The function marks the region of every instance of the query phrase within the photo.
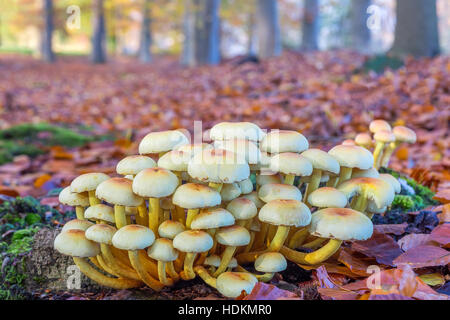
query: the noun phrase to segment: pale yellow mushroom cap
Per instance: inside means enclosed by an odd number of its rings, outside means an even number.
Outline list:
[[[337,175],[340,171],[340,166],[337,160],[332,156],[326,152],[319,149],[309,149],[305,151],[300,155],[306,158],[310,161],[314,169],[317,169]]]
[[[260,152],[261,156],[258,163],[256,164],[249,164],[250,170],[253,171],[260,171],[265,173],[268,171],[269,171],[271,155],[265,152]]]
[[[400,183],[396,178],[389,174],[383,173],[385,174],[379,174],[378,178],[390,183],[393,188],[395,193],[400,193],[401,189],[401,187]]]
[[[374,138],[377,142],[388,143],[395,141],[395,136],[391,131],[383,130],[379,130],[374,134]]]
[[[61,231],[61,232],[65,232],[69,230],[80,230],[84,231],[86,230],[93,225],[95,225],[93,223],[87,220],[74,219],[67,222],[66,222]]]
[[[172,200],[174,204],[180,207],[188,209],[193,209],[211,207],[218,206],[221,202],[221,198],[220,193],[213,189],[207,186],[201,184],[193,183],[188,183],[178,187],[173,195]]]
[[[290,226],[300,227],[301,226],[305,226],[309,224],[311,219],[311,213],[308,207],[303,203],[297,200],[273,200],[265,204],[261,209],[258,216],[260,221],[275,225]]]
[[[239,182],[239,186],[242,194],[247,194],[252,192],[253,190],[253,184],[250,178],[244,180]]]
[[[242,195],[243,198],[246,198],[250,200],[255,204],[258,209],[262,207],[265,203],[260,199],[257,192],[255,191],[252,192],[248,194]]]
[[[127,206],[131,207],[138,206],[143,202],[143,199],[134,194],[132,188],[132,181],[128,179],[124,178],[110,178],[99,185],[96,190],[96,197],[109,203],[116,205]]]
[[[99,243],[112,244],[112,239],[114,235],[117,230],[116,228],[110,225],[104,224],[95,224],[89,228],[85,231],[85,234],[86,238],[92,241]]]
[[[288,174],[298,176],[308,176],[312,174],[313,168],[312,164],[308,159],[297,153],[286,152],[284,153],[280,153],[272,156],[270,164],[270,169],[274,172],[280,172],[284,174]]]
[[[79,193],[71,192],[70,187],[66,187],[59,193],[59,197],[58,198],[60,203],[67,205],[74,206],[78,206],[85,207],[89,206],[89,199],[85,194]]]
[[[284,271],[287,267],[287,262],[285,258],[281,253],[277,252],[266,252],[268,253],[261,254],[255,261],[254,265],[256,270],[260,272],[269,273],[274,273]]]
[[[338,190],[339,190],[346,194],[348,200],[355,195],[358,194],[358,195],[365,194],[368,199],[373,201],[379,209],[385,206],[389,206],[392,202],[394,198],[395,194],[394,189],[391,184],[381,179],[377,178],[371,178],[363,177],[361,178],[353,178],[344,182],[339,185]]]
[[[316,211],[312,214],[311,223],[309,227],[309,232],[313,235],[318,237],[342,240],[365,240],[370,238],[373,232],[373,225],[370,219],[364,214],[354,210],[346,208],[327,208]]]
[[[173,150],[173,151],[168,152],[161,157],[158,161],[158,167],[164,168],[168,170],[177,171],[187,171],[188,164],[191,159],[191,155],[182,151],[177,150]]]
[[[366,211],[370,213],[378,214],[382,214],[382,213],[386,212],[387,208],[387,206],[381,208],[377,208],[374,202],[373,201],[369,201],[368,204]]]
[[[203,143],[196,143],[192,144],[182,145],[176,148],[175,150],[181,151],[190,155],[191,158],[198,153],[201,152],[206,149],[213,149],[213,147],[211,144]]]
[[[355,143],[360,146],[367,148],[371,146],[373,142],[372,139],[371,135],[367,133],[360,133],[355,136]]]
[[[244,272],[224,272],[217,277],[216,283],[217,289],[223,296],[231,298],[235,298],[240,296],[244,290],[245,294],[250,294],[258,281],[256,277],[250,273]]]
[[[249,244],[250,240],[250,234],[248,230],[244,227],[237,225],[231,225],[233,226],[224,227],[218,230],[215,235],[217,242],[223,245],[228,246],[244,246]]]
[[[237,139],[230,140],[218,140],[214,142],[214,147],[218,149],[222,149],[230,151],[235,153],[238,159],[238,162],[246,162],[250,164],[256,164],[260,163],[262,157],[261,152],[258,147],[255,143],[249,140]]]
[[[301,191],[296,187],[292,185],[282,184],[266,184],[261,186],[258,192],[258,195],[260,199],[267,203],[273,200],[282,199],[287,199],[302,201],[302,196]]]
[[[181,222],[170,220],[166,220],[160,224],[158,228],[158,232],[161,237],[170,239],[174,239],[176,235],[184,231],[185,231],[185,227]]]
[[[334,188],[330,187],[323,187],[317,189],[311,193],[308,197],[308,203],[315,207],[322,208],[330,207],[335,208],[342,208],[346,207],[347,203],[347,199],[346,195],[342,192]]]
[[[351,178],[366,177],[374,178],[378,178],[380,174],[376,168],[373,167],[365,170],[355,168],[352,170],[352,174]]]
[[[391,127],[387,121],[379,119],[378,120],[374,120],[370,123],[369,128],[370,132],[375,133],[378,131],[383,130],[391,131]]]
[[[353,146],[337,145],[331,149],[328,153],[332,156],[337,160],[341,167],[355,168],[364,169],[368,169],[372,167],[374,162],[372,153],[366,149],[362,147],[358,146]]]
[[[210,130],[210,138],[215,141],[217,140],[221,140],[242,139],[254,141],[261,141],[265,134],[256,124],[248,122],[222,122],[213,126]]]
[[[189,140],[181,131],[175,130],[168,130],[170,131],[152,132],[146,135],[141,141],[139,145],[139,154],[148,154],[166,152],[176,148],[182,145],[189,144]]]
[[[275,173],[271,174],[265,174],[257,175],[256,178],[256,184],[260,186],[262,186],[266,184],[270,184],[275,183],[281,184],[282,182],[280,175],[278,173]]]
[[[88,219],[98,220],[111,223],[115,223],[114,209],[111,207],[107,205],[103,204],[97,204],[92,206],[91,206],[85,210],[84,215],[85,218]]]
[[[227,210],[233,215],[236,220],[245,220],[250,219],[256,216],[257,214],[257,208],[255,204],[251,200],[246,198],[241,197],[233,200],[226,206]]]
[[[199,230],[188,230],[178,234],[173,241],[173,246],[177,249],[183,252],[187,252],[196,253],[203,252],[207,251],[211,249],[213,245],[213,240],[211,236],[207,233],[203,231]]]
[[[191,229],[209,229],[216,228],[233,225],[235,223],[235,219],[231,213],[225,209],[221,208],[217,208],[215,209],[211,209],[205,210],[196,215],[191,224]]]
[[[112,243],[115,247],[119,249],[132,251],[133,250],[139,250],[144,249],[152,245],[155,240],[155,236],[152,230],[147,227],[141,225],[131,224],[132,225],[127,225],[119,229],[114,235],[112,239]]]
[[[415,143],[417,138],[416,133],[412,130],[406,127],[402,126],[397,126],[393,128],[393,133],[395,137],[398,142]]]
[[[290,152],[299,153],[305,151],[309,146],[307,139],[301,134],[295,131],[281,130],[273,130],[267,134],[261,142],[260,147],[262,151],[268,152],[273,154],[280,153]]]
[[[205,258],[204,265],[210,266],[219,267],[221,262],[221,257],[217,255],[211,255]],[[237,260],[233,257],[230,261],[228,265],[228,268],[233,268],[237,267]]]
[[[74,257],[84,258],[97,256],[100,252],[100,247],[98,243],[88,240],[85,236],[85,232],[82,230],[73,229],[61,233],[55,238],[54,243],[54,248],[62,254]]]
[[[357,145],[355,141],[351,139],[347,139],[345,140],[340,144],[345,145]]]
[[[70,186],[70,190],[73,192],[81,193],[82,192],[92,191],[96,189],[99,184],[111,178],[107,175],[103,173],[87,173],[79,176],[73,180]]]
[[[119,161],[116,167],[116,173],[123,175],[135,175],[141,171],[145,169],[155,167],[156,165],[155,161],[151,158],[146,156],[140,155],[131,155],[133,156],[128,156]]]
[[[164,238],[158,238],[160,239],[156,239],[152,246],[147,249],[147,253],[150,258],[161,261],[166,262],[170,262],[176,260],[178,257],[178,252],[173,246],[172,240]]]
[[[238,183],[231,183],[229,184],[223,184],[223,186],[220,193],[222,200],[223,201],[227,202],[232,200],[240,196],[242,192]]]
[[[161,198],[169,196],[173,193],[178,186],[179,181],[176,175],[170,171],[163,168],[156,167],[152,168],[146,169],[138,173],[135,177],[132,184],[133,192],[142,197],[155,198]]]

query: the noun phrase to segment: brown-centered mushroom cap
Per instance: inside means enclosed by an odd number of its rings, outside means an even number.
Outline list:
[[[69,230],[73,230],[73,229],[85,231],[86,230],[93,225],[95,225],[93,223],[87,220],[74,219],[67,222],[66,222],[61,231],[61,232],[65,232]]]
[[[155,240],[155,236],[152,230],[147,227],[141,225],[131,224],[132,225],[127,225],[119,229],[114,235],[112,239],[113,246],[119,249],[132,251],[144,249],[152,245]]]
[[[229,184],[224,184],[222,188],[220,193],[222,201],[228,202],[240,196],[242,192],[238,183],[231,183]]]
[[[259,210],[265,204],[259,197],[257,192],[255,191],[252,192],[248,194],[242,195],[243,198],[246,198],[252,201],[256,206]]]
[[[396,141],[401,142],[411,143],[415,143],[417,138],[416,133],[412,130],[406,127],[402,126],[397,126],[393,128],[393,134],[395,135]]]
[[[221,257],[217,255],[211,255],[205,258],[204,265],[210,266],[219,267],[221,262]],[[233,268],[237,267],[237,260],[233,257],[230,261],[228,265],[228,268]]]
[[[158,232],[161,237],[170,239],[174,239],[176,235],[184,231],[185,231],[185,227],[181,222],[170,220],[166,220],[160,224],[158,228]]]
[[[367,133],[360,133],[355,136],[355,143],[360,146],[367,148],[371,146],[373,142],[372,139],[371,135]]]
[[[274,172],[280,172],[284,174],[299,176],[308,176],[312,174],[313,168],[312,164],[308,159],[297,153],[286,152],[284,153],[280,153],[272,156],[270,164],[270,169]]]
[[[190,209],[196,209],[200,208],[213,207],[219,205],[221,202],[221,198],[220,193],[213,189],[207,186],[200,184],[192,183],[188,183],[178,187],[175,192],[172,199],[173,203],[178,206],[183,208]]]
[[[282,199],[289,199],[301,201],[302,199],[302,195],[299,189],[293,185],[281,184],[266,184],[261,186],[258,192],[258,197],[266,203],[273,200]]]
[[[176,148],[182,145],[189,144],[189,140],[181,131],[175,130],[168,130],[170,131],[152,132],[146,135],[141,141],[139,145],[139,154],[148,154],[166,152]]]
[[[260,272],[269,273],[274,273],[284,271],[287,267],[287,262],[285,258],[281,253],[277,252],[268,252],[260,255],[255,261],[254,265],[256,270]]]
[[[395,141],[395,135],[391,132],[393,131],[382,130],[378,130],[380,131],[375,132],[374,137],[375,140],[384,143],[389,143]]]
[[[340,166],[337,160],[332,156],[326,152],[319,149],[309,149],[304,151],[301,155],[310,161],[314,169],[317,169],[337,175],[339,174],[340,170]]]
[[[375,133],[378,131],[383,130],[391,131],[391,127],[388,122],[384,121],[386,120],[376,119],[378,120],[374,120],[370,123],[369,128],[370,132]]]
[[[178,234],[173,241],[173,246],[177,249],[183,252],[192,253],[198,253],[207,251],[211,249],[213,245],[213,240],[211,236],[207,233],[203,231],[199,230],[188,230]]]
[[[300,201],[296,200],[272,200],[264,205],[260,210],[258,217],[263,222],[275,225],[290,226],[300,227],[301,226],[305,226],[309,224],[311,219],[311,213],[309,209],[305,204]]]
[[[211,229],[216,228],[233,225],[235,222],[233,215],[228,211],[222,208],[217,208],[215,209],[211,209],[205,210],[196,215],[191,224],[191,229]]]
[[[265,134],[256,124],[249,122],[222,122],[213,126],[210,130],[210,138],[215,141],[218,140],[244,139],[254,141],[261,141]]]
[[[79,193],[71,192],[70,187],[65,187],[60,193],[58,198],[60,203],[71,206],[78,206],[85,207],[89,206],[89,199],[85,194]]]
[[[191,158],[198,153],[201,152],[206,149],[213,149],[213,147],[211,144],[203,143],[196,143],[192,144],[189,144],[180,146],[175,149],[175,150],[184,152],[185,153],[189,154]]]
[[[216,283],[217,289],[220,293],[226,297],[235,298],[241,295],[243,290],[246,294],[250,294],[258,281],[256,277],[250,273],[244,272],[224,272],[217,277]]]
[[[134,179],[132,184],[133,192],[142,197],[155,198],[161,198],[169,196],[173,193],[178,186],[179,181],[176,175],[170,171],[166,169],[158,167],[146,169],[138,173]]]
[[[61,233],[55,238],[54,243],[54,248],[62,254],[67,255],[74,257],[84,258],[97,256],[100,252],[100,247],[98,243],[88,240],[85,236],[85,232],[82,230],[73,229]]]
[[[257,208],[255,204],[251,200],[246,198],[241,197],[233,200],[226,206],[227,210],[233,215],[236,220],[245,220],[250,219],[256,216],[257,214]]]
[[[369,178],[363,177],[361,178],[354,178],[350,179],[339,185],[338,190],[339,190],[346,194],[348,200],[355,195],[365,193],[368,199],[373,201],[379,209],[385,206],[389,206],[392,202],[394,198],[395,194],[394,190],[390,183],[378,178]]]
[[[307,139],[301,134],[295,131],[281,130],[273,130],[267,134],[261,142],[260,147],[262,151],[268,152],[274,154],[279,153],[290,152],[299,153],[305,151],[309,146]]]
[[[160,239],[156,239],[152,246],[147,249],[147,253],[150,258],[161,261],[166,262],[170,262],[176,260],[178,257],[178,252],[173,246],[172,240],[171,240],[164,238],[158,238]]]
[[[132,188],[132,183],[129,179],[123,178],[111,178],[98,185],[96,192],[96,197],[107,202],[115,205],[128,206],[132,207],[142,205],[143,199],[134,194]]]
[[[133,156],[128,156],[119,161],[116,167],[116,173],[123,175],[135,175],[141,171],[145,169],[155,167],[156,165],[155,161],[151,158],[146,156],[140,155],[131,155]]]
[[[188,164],[191,159],[191,155],[182,151],[177,150],[173,150],[169,152],[168,152],[161,157],[158,161],[158,167],[164,168],[168,170],[177,171],[187,171]]]
[[[73,180],[70,186],[70,190],[73,192],[81,193],[82,192],[92,191],[96,189],[99,184],[111,178],[107,175],[103,173],[87,173],[79,176]]]
[[[342,192],[334,188],[330,187],[324,187],[317,189],[310,194],[308,198],[308,203],[316,207],[321,208],[325,208],[329,207],[344,208],[347,204],[347,199],[346,195]]]
[[[214,142],[214,147],[218,149],[222,149],[230,151],[235,153],[238,157],[238,161],[242,162],[246,162],[250,164],[256,164],[260,163],[262,155],[256,143],[249,140],[239,139],[233,139],[231,140],[218,140]]]
[[[84,215],[85,219],[101,220],[102,221],[111,223],[115,223],[114,209],[111,207],[107,205],[103,204],[99,204],[91,206],[85,210]]]
[[[373,165],[373,156],[371,152],[364,148],[359,146],[353,146],[337,145],[331,149],[328,153],[332,156],[337,160],[341,167],[355,168],[364,169],[370,169]]]
[[[86,238],[92,241],[99,243],[112,244],[112,239],[114,235],[117,230],[116,228],[110,225],[104,224],[95,224],[89,228],[85,231],[85,234]]]
[[[228,246],[244,246],[249,244],[250,240],[250,234],[248,230],[244,227],[237,225],[231,225],[233,226],[224,227],[218,230],[215,235],[217,242],[223,245]]]

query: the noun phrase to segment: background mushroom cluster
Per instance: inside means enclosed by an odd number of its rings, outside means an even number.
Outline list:
[[[374,135],[361,134],[334,147],[328,152],[310,147],[307,139],[299,131],[273,130],[266,132],[251,122],[222,122],[206,131],[201,142],[191,144],[185,132],[178,130],[148,133],[139,144],[139,154],[126,157],[116,165],[117,178],[101,173],[87,173],[76,178],[59,195],[60,202],[75,207],[77,219],[67,222],[53,244],[55,249],[63,254],[71,256],[82,272],[101,285],[118,289],[133,288],[145,285],[156,291],[172,286],[178,281],[191,280],[198,276],[226,297],[237,297],[244,291],[249,294],[258,281],[269,282],[275,274],[286,269],[288,260],[300,264],[316,265],[328,260],[345,241],[370,239],[373,231],[371,218],[374,213],[383,213],[400,190],[400,183],[389,174],[380,174],[377,169],[388,164],[390,156],[398,145],[404,142],[413,143],[416,137],[413,131],[405,127],[396,127],[392,130],[388,123],[382,120],[373,120],[369,129]]]

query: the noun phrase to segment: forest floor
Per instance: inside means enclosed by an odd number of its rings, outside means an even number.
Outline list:
[[[41,228],[56,228],[73,215],[69,208],[58,204],[57,192],[79,174],[94,171],[114,174],[116,162],[125,156],[137,152],[137,144],[146,133],[155,130],[186,128],[192,133],[195,121],[202,121],[203,131],[220,121],[251,121],[263,128],[277,128],[298,130],[306,136],[312,146],[326,150],[359,132],[367,132],[370,120],[382,118],[394,125],[405,125],[415,130],[418,137],[417,144],[399,147],[389,166],[403,175],[408,185],[416,190],[414,203],[408,204],[399,200],[384,217],[378,216],[374,221],[379,226],[372,240],[358,244],[347,244],[335,258],[323,265],[312,268],[291,266],[272,283],[295,294],[284,298],[358,298],[378,295],[364,286],[367,266],[374,263],[382,266],[383,275],[391,285],[410,279],[417,289],[406,288],[393,290],[392,294],[416,298],[436,297],[443,298],[450,291],[448,263],[449,217],[450,159],[448,122],[450,111],[450,57],[440,57],[433,59],[409,60],[399,69],[378,72],[380,61],[349,52],[325,52],[306,54],[287,52],[280,57],[257,63],[236,58],[214,67],[181,68],[175,59],[163,58],[148,66],[124,60],[93,67],[79,58],[65,58],[52,65],[25,58],[6,56],[0,58],[0,221],[2,260],[2,277],[6,285],[0,289],[0,295],[10,298],[25,294],[20,289],[25,277],[18,270],[17,264],[33,251],[33,238]],[[26,299],[89,299],[134,297],[134,293],[109,291],[83,292],[78,293],[36,289],[26,293]],[[173,298],[218,297],[207,286],[195,282],[163,293],[159,297]],[[431,256],[423,255],[426,261],[411,260],[426,248]],[[284,295],[261,288],[262,294]],[[404,186],[403,195],[408,197],[408,187]],[[398,268],[401,264],[414,268]]]

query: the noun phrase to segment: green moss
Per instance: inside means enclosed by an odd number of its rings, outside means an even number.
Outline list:
[[[395,209],[395,208],[399,208],[403,210],[401,211],[412,211],[415,207],[415,202],[412,198],[411,196],[405,195],[396,195],[393,202],[392,203],[391,207]]]

